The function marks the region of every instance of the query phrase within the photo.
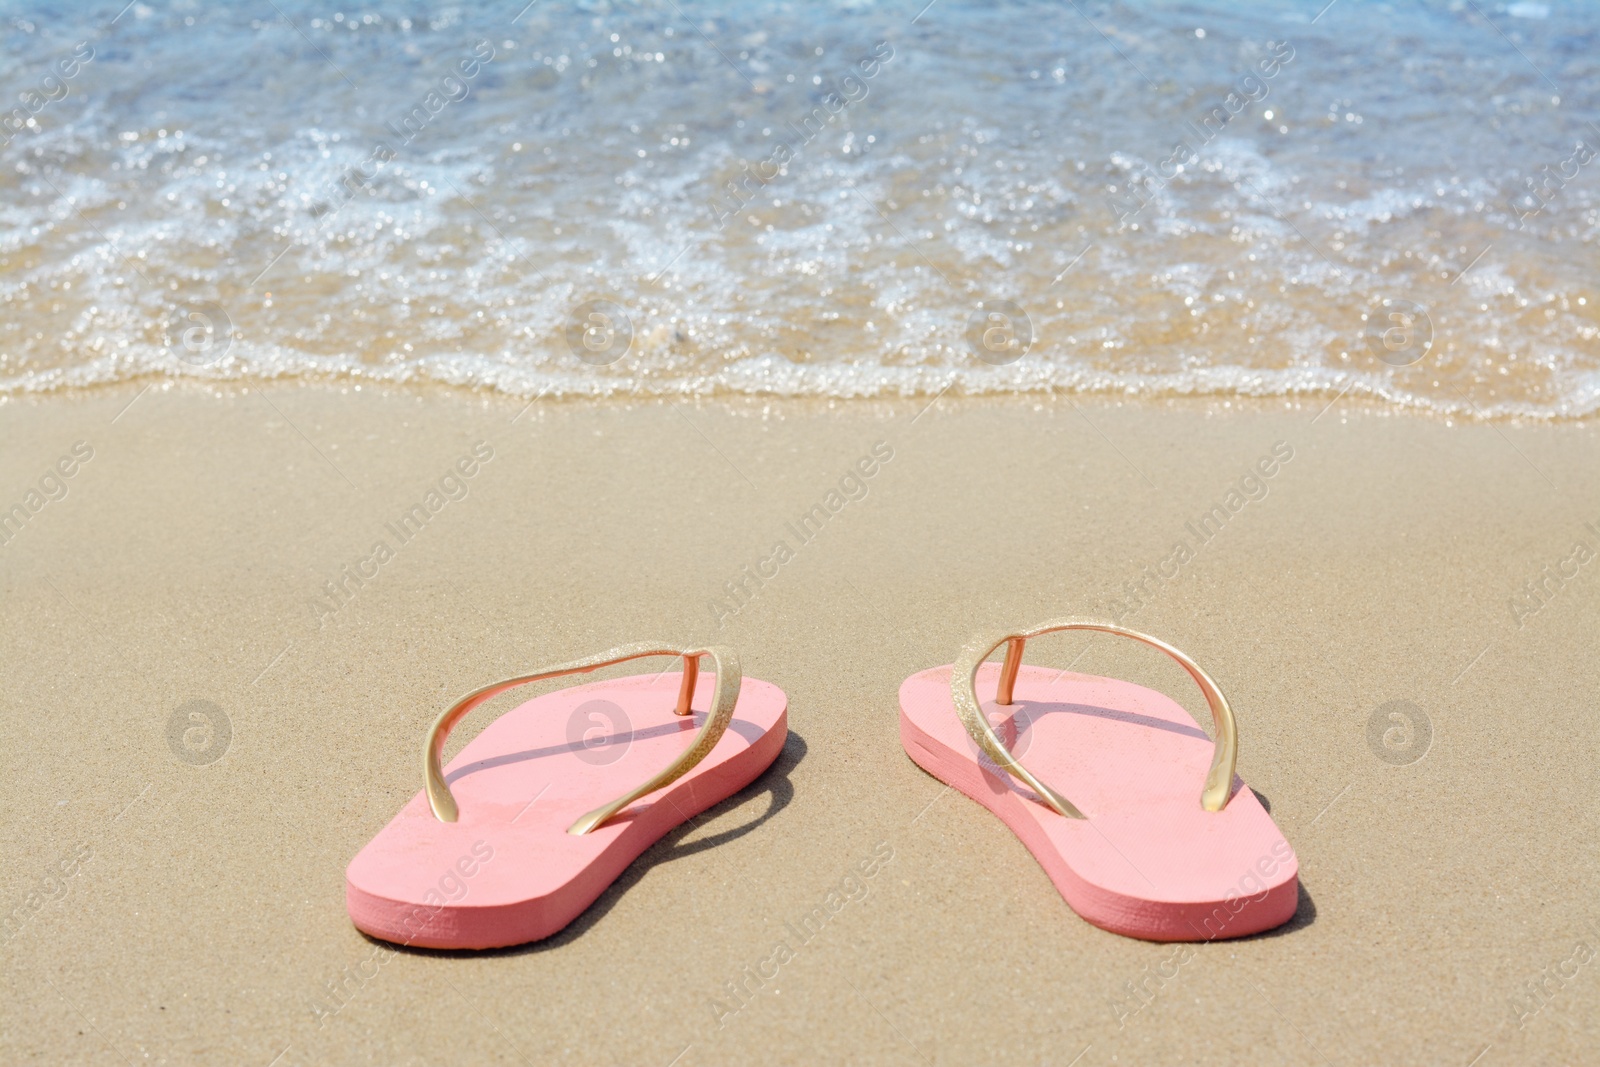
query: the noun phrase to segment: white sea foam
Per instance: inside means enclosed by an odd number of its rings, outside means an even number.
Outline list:
[[[137,5],[112,27],[70,12],[3,30],[6,82],[21,93],[82,39],[96,55],[0,154],[0,394],[96,385],[151,375],[217,380],[306,376],[468,385],[528,396],[736,394],[835,397],[1073,391],[1139,396],[1353,396],[1464,416],[1584,417],[1600,411],[1600,318],[1592,271],[1600,210],[1594,173],[1565,174],[1582,119],[1478,21],[1440,6],[1391,12],[1393,38],[1429,41],[1422,53],[1372,41],[1363,11],[1334,8],[1313,27],[1286,4],[1074,13],[1041,3],[997,9],[942,3],[916,21],[880,5],[742,4],[692,23],[654,7],[580,13],[536,6],[519,19],[460,6],[423,18],[388,4],[340,17],[287,2],[279,19],[222,8],[171,13]],[[1592,97],[1599,74],[1564,42],[1593,31],[1593,11],[1517,4],[1522,46],[1574,101]],[[600,298],[623,307],[632,339],[625,356],[603,367],[578,360],[566,340],[578,306]],[[1032,347],[1003,367],[980,360],[966,337],[970,317],[1004,300],[1023,309]],[[1433,342],[1407,367],[1384,364],[1363,333],[1403,303],[1426,310],[1405,328]],[[1205,138],[1198,126],[1285,37],[1295,51],[1254,100]],[[218,307],[231,325],[198,354],[180,345],[188,309]],[[1178,140],[1199,150],[1179,174],[1160,171]],[[349,178],[382,144],[394,155],[366,179]],[[494,54],[469,78],[458,68],[482,41]],[[463,86],[459,100],[427,101],[449,75]],[[428,121],[407,137],[399,122],[421,105]],[[1512,198],[1540,181],[1537,213]],[[749,177],[783,146],[783,170]]]

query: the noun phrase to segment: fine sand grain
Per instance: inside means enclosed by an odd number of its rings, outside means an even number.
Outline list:
[[[1455,425],[1353,407],[1034,402],[564,404],[283,384],[226,393],[138,384],[88,395],[12,400],[0,409],[0,506],[30,512],[0,551],[4,809],[1,825],[5,1063],[634,1063],[1442,1063],[1580,1062],[1600,1041],[1596,696],[1600,689],[1600,438],[1594,425]],[[418,751],[425,728],[451,699],[492,678],[644,638],[735,645],[748,672],[787,690],[793,734],[777,765],[754,786],[653,847],[570,928],[541,945],[488,954],[391,953],[356,933],[344,912],[344,865],[420,786]],[[1119,938],[1081,922],[999,820],[918,770],[899,748],[895,690],[909,673],[951,660],[972,631],[1072,613],[1113,614],[1190,652],[1230,694],[1242,729],[1240,768],[1299,853],[1304,893],[1293,923],[1261,938],[1180,948]],[[1209,726],[1198,695],[1177,667],[1130,643],[1071,634],[1030,645],[1030,660],[1138,681],[1173,695]],[[787,926],[821,905],[829,919],[803,946]],[[419,502],[429,521],[402,541],[393,526]],[[1195,524],[1216,504],[1228,520],[1209,537]],[[774,944],[787,938],[797,950],[770,978]],[[488,718],[459,729],[452,753]]]

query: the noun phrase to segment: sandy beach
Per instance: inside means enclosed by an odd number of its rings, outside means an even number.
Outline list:
[[[1596,8],[1552,3],[860,3],[329,5],[280,0],[268,5],[11,5],[0,29],[0,749],[10,798],[0,815],[0,1064],[624,1064],[663,1067],[769,1064],[1568,1064],[1600,1061],[1600,728],[1600,323],[1597,141]],[[1088,615],[1154,635],[1193,656],[1230,698],[1241,736],[1238,770],[1299,856],[1299,907],[1289,924],[1252,938],[1169,945],[1118,937],[1082,920],[1008,826],[902,751],[897,690],[909,675],[952,662],[972,634]],[[639,641],[736,649],[745,675],[783,689],[791,733],[770,771],[639,855],[572,924],[541,943],[479,953],[398,949],[358,933],[346,904],[346,865],[422,788],[421,746],[437,715],[478,686]],[[1074,632],[1029,642],[1028,663],[1154,687],[1213,729],[1193,679],[1136,642]],[[1284,845],[1245,796],[1251,820],[1141,836],[1190,888],[1254,840]],[[494,718],[556,683],[500,695],[449,737],[454,757]],[[530,897],[499,865],[469,906]],[[427,879],[409,843],[374,878]],[[564,871],[524,820],[519,858]],[[521,799],[517,759],[493,757],[503,797]],[[533,821],[584,797],[579,769]],[[1295,903],[1279,866],[1270,920]]]
[[[1511,1063],[1584,1061],[1600,1038],[1595,696],[1600,542],[1600,438],[1593,423],[1450,423],[1340,402],[1120,403],[1099,399],[537,402],[479,393],[286,383],[225,387],[139,382],[81,393],[9,399],[0,410],[0,506],[24,508],[0,549],[4,773],[12,795],[1,819],[6,1063],[858,1063]],[[485,955],[392,951],[357,934],[344,911],[344,865],[420,786],[417,753],[431,719],[458,694],[505,674],[644,638],[734,645],[748,672],[787,691],[792,736],[774,767],[748,790],[648,850],[573,926],[545,943]],[[1290,926],[1245,940],[1172,947],[1116,937],[1080,921],[999,820],[916,768],[899,748],[895,689],[911,672],[951,660],[972,631],[1074,613],[1109,615],[1180,645],[1217,677],[1240,718],[1240,775],[1263,797],[1301,859],[1302,901]],[[1177,668],[1139,647],[1071,635],[1030,645],[1030,661],[1133,680],[1171,694],[1208,726],[1200,698]],[[727,991],[866,857],[877,871],[779,973],[741,1001]],[[179,740],[196,708],[209,731],[199,746]],[[488,717],[457,730],[453,753]]]

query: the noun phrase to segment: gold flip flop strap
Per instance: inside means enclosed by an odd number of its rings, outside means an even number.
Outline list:
[[[581,817],[567,831],[577,836],[599,827],[632,802],[679,779],[712,751],[731,720],[742,682],[739,660],[731,649],[720,646],[683,650],[656,643],[642,642],[621,646],[589,657],[487,685],[464,696],[439,717],[427,736],[423,753],[425,788],[433,813],[442,822],[456,822],[460,811],[443,774],[442,753],[448,733],[473,709],[502,692],[530,682],[583,673],[635,659],[663,655],[681,656],[685,668],[674,714],[689,715],[699,671],[699,656],[710,656],[717,671],[709,715],[693,741],[668,767],[631,791]]]
[[[1222,811],[1230,796],[1236,766],[1238,737],[1234,716],[1228,702],[1212,678],[1183,652],[1148,634],[1092,618],[1071,617],[1047,621],[1035,627],[1014,633],[990,633],[974,638],[963,649],[952,669],[951,690],[955,710],[971,737],[995,763],[1032,789],[1048,806],[1065,817],[1086,818],[1069,800],[1042,782],[1020,764],[1002,744],[981,709],[975,690],[976,673],[984,661],[1001,644],[1007,645],[995,703],[1010,706],[1026,639],[1069,629],[1095,631],[1128,637],[1164,652],[1182,666],[1201,688],[1214,718],[1216,737],[1213,757],[1201,795],[1201,806],[1208,811]]]

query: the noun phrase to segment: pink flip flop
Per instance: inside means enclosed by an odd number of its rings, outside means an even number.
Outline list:
[[[425,787],[356,856],[347,868],[347,908],[355,927],[376,938],[417,947],[485,949],[548,938],[583,912],[639,854],[673,828],[748,785],[774,761],[787,737],[785,694],[768,682],[742,678],[737,657],[726,647],[683,650],[642,642],[490,685],[468,694],[440,716],[427,737],[423,755]],[[541,695],[490,723],[444,770],[440,761],[447,734],[466,714],[495,695],[527,682],[586,672],[656,654],[682,656],[682,673],[621,677]],[[699,657],[710,656],[716,669],[714,687],[699,678]]]
[[[916,673],[900,687],[902,745],[917,765],[990,809],[1025,843],[1071,907],[1087,921],[1118,934],[1156,941],[1194,941],[1245,936],[1278,927],[1296,914],[1299,866],[1295,854],[1255,795],[1234,777],[1238,736],[1231,708],[1213,680],[1182,652],[1149,635],[1093,619],[1058,619],[1018,633],[982,636],[966,645],[957,663]],[[1158,692],[1128,682],[1021,665],[1025,640],[1061,630],[1090,630],[1130,637],[1167,653],[1200,685],[1215,718],[1215,745],[1178,704]],[[1001,643],[1007,646],[1003,665],[983,662]],[[1008,744],[1002,742],[990,720],[997,715]],[[980,705],[979,690],[993,697]]]

